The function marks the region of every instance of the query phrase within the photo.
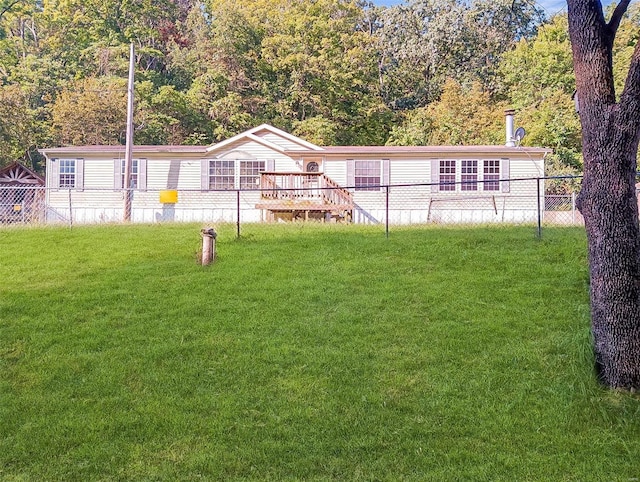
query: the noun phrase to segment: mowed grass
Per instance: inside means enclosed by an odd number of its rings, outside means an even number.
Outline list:
[[[590,348],[586,248],[582,229],[546,229],[540,241],[531,227],[431,228],[393,229],[388,240],[378,227],[323,225],[247,225],[238,241],[232,226],[219,226],[218,261],[207,269],[196,264],[200,225],[154,225],[0,230],[0,479],[11,481],[54,480],[615,480],[626,481],[640,478],[640,400],[633,395],[604,390],[594,381]]]

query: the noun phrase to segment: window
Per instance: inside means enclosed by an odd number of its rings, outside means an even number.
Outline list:
[[[59,161],[59,188],[74,189],[76,186],[76,159],[63,159]]]
[[[255,189],[259,187],[259,183],[260,173],[265,171],[266,161],[262,160],[211,160],[209,163],[209,189],[217,190],[246,189]]]
[[[439,168],[439,181],[440,185],[439,187],[441,191],[456,191],[456,184],[455,186],[456,179],[456,160],[441,160]]]
[[[484,179],[483,188],[484,191],[499,191],[500,167],[500,160],[484,160],[483,177],[483,181]]]
[[[366,191],[378,191],[381,184],[381,176],[380,161],[355,161],[354,166],[355,177],[354,180],[355,190]]]
[[[235,185],[235,162],[232,160],[211,160],[209,167],[209,189],[234,189]]]
[[[136,159],[132,160],[130,176],[131,182],[130,187],[136,189],[139,187],[139,181],[138,183],[139,175],[139,161]],[[125,160],[122,160],[121,165],[121,171],[122,187],[128,187],[125,181]]]
[[[259,187],[260,172],[265,171],[265,161],[250,160],[240,160],[240,170],[239,183],[240,189],[254,189]]]
[[[461,160],[461,191],[478,191],[478,160]]]
[[[467,159],[456,160],[444,159],[435,161],[432,165],[432,191],[462,192],[499,191],[501,183],[501,176],[508,178],[509,174],[509,159],[487,159],[483,160]],[[508,192],[508,186],[502,185],[503,192]]]

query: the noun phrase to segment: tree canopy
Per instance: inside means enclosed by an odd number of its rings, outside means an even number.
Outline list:
[[[218,141],[265,121],[320,144],[355,145],[397,143],[437,143],[448,144],[501,142],[501,118],[505,106],[517,108],[519,122],[530,132],[524,143],[554,147],[559,165],[580,168],[580,128],[570,98],[575,87],[565,16],[546,19],[534,3],[524,0],[409,0],[398,6],[381,9],[361,0],[202,0],[119,0],[42,2],[38,0],[0,0],[0,94],[4,99],[0,121],[0,166],[19,158],[38,169],[37,147],[86,143],[123,144],[126,102],[124,84],[127,77],[129,42],[136,46],[136,97],[135,142],[139,144],[204,144]],[[633,9],[623,21],[618,35],[617,58],[629,58],[637,39],[638,9]],[[624,65],[616,78],[622,83]]]

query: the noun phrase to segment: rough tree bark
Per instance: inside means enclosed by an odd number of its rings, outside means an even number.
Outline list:
[[[636,159],[640,137],[640,43],[635,49],[623,92],[617,102],[614,86],[612,62],[613,42],[622,17],[627,10],[630,0],[621,0],[607,23],[600,0],[567,0],[570,36],[572,47],[580,118],[583,131],[584,178],[581,192],[578,198],[578,206],[584,217],[588,243],[592,328],[596,371],[601,382],[611,388],[640,389],[640,228],[635,187]]]

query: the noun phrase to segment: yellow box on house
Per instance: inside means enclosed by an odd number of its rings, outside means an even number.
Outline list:
[[[176,190],[164,190],[160,191],[160,203],[165,204],[176,204],[178,201],[178,191]]]

